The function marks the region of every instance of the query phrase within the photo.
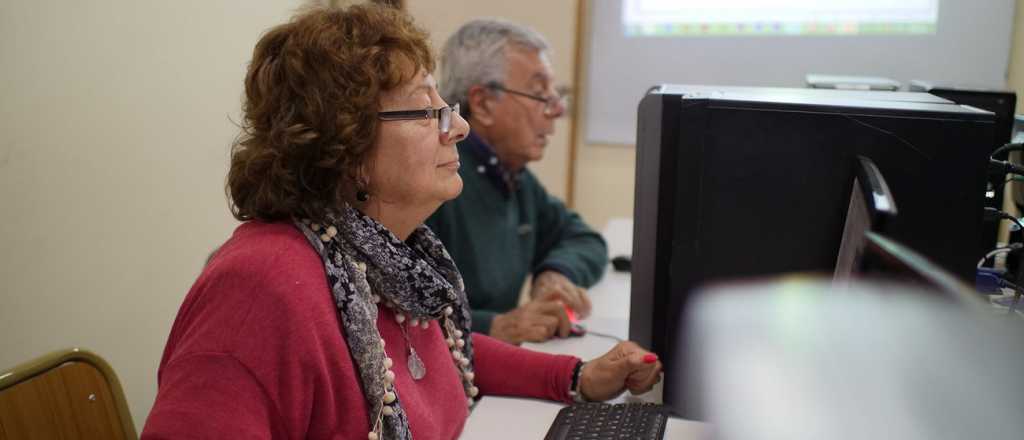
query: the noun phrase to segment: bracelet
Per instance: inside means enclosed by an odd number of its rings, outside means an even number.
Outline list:
[[[578,403],[585,403],[589,401],[582,395],[580,390],[581,382],[581,375],[583,367],[586,363],[583,361],[578,361],[575,366],[573,371],[569,394],[573,402]]]

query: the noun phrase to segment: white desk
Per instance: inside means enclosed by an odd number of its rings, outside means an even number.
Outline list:
[[[494,397],[483,397],[467,421],[462,437],[469,440],[476,439],[543,439],[562,404],[530,399]],[[591,331],[612,335],[622,339],[627,339],[630,299],[630,274],[613,272],[609,264],[603,279],[588,291],[593,306],[592,314],[582,323]],[[589,334],[579,338],[556,339],[540,344],[526,343],[523,347],[542,352],[574,355],[586,360],[592,359],[604,354],[616,344],[614,340]],[[607,242],[610,256],[630,255],[632,250],[632,219],[612,219],[601,232]],[[665,439],[699,439],[707,437],[707,425],[699,422],[673,418],[667,424]],[[630,396],[628,392],[615,401],[638,400],[660,402],[661,398],[660,386],[653,391],[640,396]]]
[[[462,439],[471,440],[483,439],[494,440],[506,440],[543,439],[555,418],[558,411],[565,406],[560,404],[530,399],[495,397],[483,397],[469,418],[462,435]],[[704,439],[709,438],[710,433],[706,424],[671,417],[666,425],[665,440]]]

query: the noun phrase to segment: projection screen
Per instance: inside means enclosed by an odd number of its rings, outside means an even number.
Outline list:
[[[635,140],[637,103],[649,87],[663,83],[803,87],[806,74],[884,76],[907,84],[912,78],[952,84],[998,88],[1006,87],[1014,11],[1014,0],[724,0],[706,1],[684,0],[598,0],[590,2],[585,119],[587,143],[633,144]]]

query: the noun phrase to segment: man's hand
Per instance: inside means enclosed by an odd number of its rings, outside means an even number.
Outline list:
[[[556,334],[563,338],[568,336],[571,324],[559,296],[555,294],[549,294],[526,304],[509,312],[495,316],[491,324],[490,336],[517,345],[523,342],[542,342],[552,338]]]
[[[576,285],[564,275],[556,271],[548,271],[540,272],[534,277],[530,294],[533,299],[545,297],[554,294],[566,305],[573,310],[580,319],[585,318],[591,313],[591,303],[586,293],[586,289],[581,288]]]
[[[649,391],[660,379],[660,374],[662,366],[656,355],[647,351],[630,341],[625,341],[619,343],[604,355],[586,363],[580,373],[580,391],[586,400],[597,401],[603,401],[611,399],[617,396],[627,389],[634,395]]]

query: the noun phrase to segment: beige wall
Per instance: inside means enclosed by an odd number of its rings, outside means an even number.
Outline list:
[[[585,116],[581,112],[575,119],[581,134],[577,149],[577,159],[575,163],[574,200],[573,207],[595,227],[602,228],[610,219],[620,217],[633,217],[636,151],[634,145],[621,145],[588,143],[584,141],[585,125]],[[584,36],[592,32],[589,26],[592,10],[592,1],[584,4],[582,26]],[[588,80],[588,73],[586,69],[580,71],[581,90]],[[583,60],[588,59],[590,46],[583,40],[584,52]],[[578,96],[579,108],[585,108],[586,95]]]
[[[227,211],[223,189],[229,146],[237,131],[230,119],[238,120],[242,77],[254,43],[262,31],[288,17],[298,1],[172,1],[109,0],[98,2],[48,2],[17,0],[0,2],[0,259],[0,369],[56,349],[75,345],[92,349],[108,360],[119,375],[140,429],[156,393],[156,368],[176,311],[209,251],[227,238],[235,223]]]
[[[140,429],[155,396],[157,364],[175,313],[209,251],[225,239],[236,223],[229,215],[222,190],[230,142],[236,134],[243,73],[253,45],[263,30],[286,19],[300,0],[252,1],[235,0],[158,2],[151,0],[108,0],[101,2],[49,2],[14,0],[0,3],[0,240],[0,369],[61,347],[77,345],[90,348],[107,358],[121,377],[137,424]],[[460,22],[475,16],[501,16],[533,26],[548,37],[554,48],[554,67],[566,84],[572,81],[575,1],[407,0],[411,13],[432,32],[436,47]],[[609,217],[632,216],[634,149],[628,146],[581,145],[576,166],[576,207],[593,226],[601,228]],[[568,125],[562,120],[546,160],[533,167],[554,194],[566,194]],[[1024,43],[1016,33],[1011,85],[1024,88]]]
[[[1024,112],[1024,79],[1024,0],[1016,0],[1016,5],[1014,21],[1013,40],[1011,47],[1010,62],[1010,66],[1008,74],[1008,87],[1016,91],[1018,97],[1017,104],[1018,113]]]
[[[599,230],[612,218],[623,217],[633,218],[636,151],[633,145],[583,144],[579,148],[576,165],[575,194],[574,207],[591,225]]]

